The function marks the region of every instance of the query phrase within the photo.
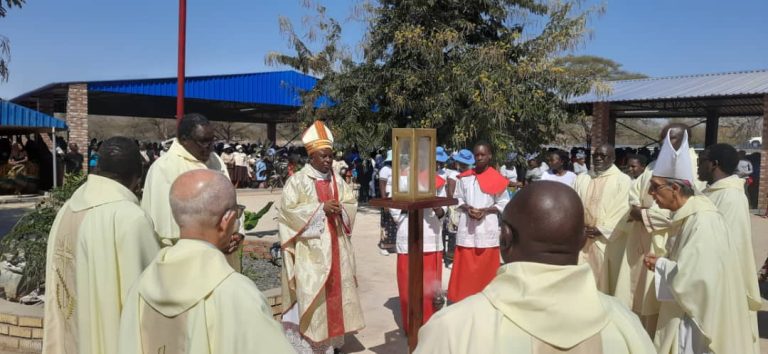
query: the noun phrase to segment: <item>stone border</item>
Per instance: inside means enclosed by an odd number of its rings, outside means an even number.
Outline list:
[[[0,302],[0,348],[15,351],[23,352],[40,353],[42,350],[43,326],[43,308],[39,306],[25,305],[9,302],[4,300]]]

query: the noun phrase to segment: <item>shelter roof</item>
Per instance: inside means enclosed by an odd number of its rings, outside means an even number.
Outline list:
[[[10,131],[16,133],[39,131],[45,131],[49,132],[53,129],[60,130],[68,129],[64,121],[34,110],[6,101],[0,101],[0,133]]]
[[[584,95],[571,98],[568,102],[573,106],[591,111],[591,104],[598,102],[611,102],[611,112],[618,117],[686,117],[703,116],[713,113],[723,116],[739,116],[762,115],[763,97],[768,94],[768,70],[749,71],[629,80],[606,82],[610,88],[608,94],[601,94],[595,89]]]
[[[251,121],[258,122],[289,121],[291,117],[302,105],[301,93],[311,89],[316,85],[317,78],[291,70],[285,71],[187,77],[185,83],[185,99],[186,111],[203,113],[215,120]],[[53,83],[16,97],[12,101],[32,107],[41,100],[51,100],[55,111],[64,112],[66,108],[67,89],[70,83],[87,83],[89,94],[89,114],[152,117],[173,117],[175,113],[175,100],[177,88],[176,77],[160,78],[99,81],[80,81]],[[315,107],[322,107],[331,104],[329,98],[321,97],[315,103]]]

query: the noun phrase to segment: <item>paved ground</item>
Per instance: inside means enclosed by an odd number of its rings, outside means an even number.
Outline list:
[[[347,342],[344,351],[350,353],[406,353],[407,344],[400,326],[401,322],[395,272],[396,255],[382,256],[377,246],[380,231],[378,210],[361,206],[353,232],[353,242],[357,262],[359,290],[366,322],[366,328],[356,334],[347,336]],[[768,219],[752,217],[753,239],[756,263],[759,268],[768,254]],[[279,190],[272,193],[267,191],[241,190],[238,194],[240,203],[246,205],[249,210],[257,210],[270,201],[279,201]],[[31,208],[34,204],[9,204],[0,206],[0,237],[15,223],[15,219]],[[249,233],[249,237],[275,237],[277,232],[276,207],[264,216],[258,227]],[[764,301],[763,311],[759,315],[762,352],[768,353],[768,302]],[[444,268],[443,287],[447,286],[450,270]],[[763,290],[763,296],[768,298],[768,284]]]

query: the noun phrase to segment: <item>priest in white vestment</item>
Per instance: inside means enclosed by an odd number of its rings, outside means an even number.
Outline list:
[[[622,252],[618,252],[606,254],[606,248],[609,243],[617,243],[622,245],[616,249],[623,250],[626,238],[622,232],[613,233],[615,228],[623,221],[629,210],[628,197],[631,180],[614,165],[615,157],[614,147],[609,144],[604,144],[596,149],[593,155],[593,168],[589,173],[578,175],[574,187],[582,201],[584,207],[586,243],[581,255],[580,262],[589,264],[594,274],[600,290],[608,293],[608,286],[603,269],[605,265],[617,267],[621,260]],[[605,260],[610,256],[611,260]]]
[[[315,121],[302,136],[302,140],[310,156],[310,162],[288,180],[283,190],[278,215],[278,228],[283,252],[282,291],[284,311],[283,324],[289,339],[298,353],[329,353],[343,345],[345,334],[363,329],[364,323],[358,292],[351,233],[357,209],[357,201],[351,187],[331,167],[333,155],[333,134],[321,121]]]
[[[737,253],[738,247],[730,237],[724,219],[715,206],[706,196],[696,195],[693,185],[694,176],[688,152],[688,137],[685,133],[679,150],[673,147],[668,135],[665,140],[655,166],[649,190],[658,206],[672,212],[670,239],[666,256],[662,257],[649,253],[645,258],[646,267],[655,272],[656,296],[661,305],[655,338],[657,352],[666,354],[691,353],[751,353],[754,349],[753,331],[749,321],[749,311]]]
[[[608,274],[609,287],[614,295],[631,308],[640,318],[647,332],[653,337],[656,332],[656,326],[660,305],[655,296],[654,273],[648,270],[643,261],[646,254],[651,253],[657,256],[665,256],[669,228],[672,226],[669,210],[659,208],[654,201],[653,197],[648,193],[655,165],[655,161],[647,165],[644,171],[634,180],[629,193],[630,212],[625,224],[619,227],[620,232],[626,233],[626,243],[623,258],[619,265],[618,274]],[[686,124],[673,123],[664,127],[660,133],[659,142],[665,141],[668,134],[672,145],[675,150],[680,149],[685,134],[690,134],[689,128]],[[696,152],[688,146],[687,151],[690,158],[691,169],[695,169]],[[694,184],[695,188],[702,188],[703,184]],[[608,271],[612,271],[616,268],[612,267]]]
[[[579,254],[585,242],[583,208],[578,196],[570,187],[552,181],[543,181],[529,185],[516,194],[503,213],[500,246],[505,265],[500,268],[495,278],[482,291],[440,311],[420,331],[416,354],[505,353],[531,353],[648,354],[655,353],[653,344],[635,315],[616,299],[597,290],[593,274],[588,264],[578,265]]]
[[[86,181],[59,210],[48,239],[46,263],[46,294],[43,342],[43,353],[71,354],[88,353],[115,353],[118,347],[115,339],[118,333],[120,317],[129,288],[159,251],[159,245],[153,231],[152,222],[140,207],[134,191],[139,184],[142,171],[142,158],[134,140],[122,137],[109,138],[101,145],[99,169],[88,176]]]
[[[271,308],[264,296],[250,279],[238,273],[228,264],[223,252],[230,248],[231,236],[239,227],[239,218],[243,208],[237,205],[235,191],[229,179],[220,173],[204,169],[184,173],[172,184],[169,201],[173,215],[180,228],[179,239],[174,246],[163,248],[132,287],[126,300],[121,322],[119,338],[112,338],[120,350],[111,353],[129,354],[182,353],[186,354],[293,353],[280,325],[273,317]]]
[[[737,150],[728,144],[715,144],[706,148],[699,157],[698,178],[707,182],[708,186],[703,192],[715,205],[723,216],[727,227],[730,240],[736,247],[737,257],[741,270],[741,275],[750,311],[750,323],[753,329],[753,336],[755,340],[756,352],[759,352],[759,336],[757,324],[757,311],[761,310],[762,300],[756,276],[757,267],[754,261],[750,214],[748,201],[744,192],[744,180],[734,173],[740,160]]]
[[[213,152],[214,133],[213,128],[207,118],[197,113],[186,114],[180,121],[177,130],[177,138],[173,140],[172,144],[169,150],[151,165],[144,184],[141,206],[152,219],[156,233],[164,245],[172,245],[179,239],[179,227],[172,215],[169,200],[169,192],[172,184],[178,176],[189,171],[199,169],[208,169],[219,172],[229,178],[226,165],[219,156]],[[240,252],[235,252],[244,238],[242,228],[233,235],[232,246],[227,253],[228,261],[236,270],[240,272]]]

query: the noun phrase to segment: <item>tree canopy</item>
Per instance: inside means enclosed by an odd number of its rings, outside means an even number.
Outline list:
[[[610,59],[589,55],[575,56],[570,55],[556,59],[556,64],[573,71],[578,74],[597,78],[603,80],[610,81],[648,78],[645,74],[629,72],[621,69],[622,65]]]
[[[10,41],[8,37],[0,35],[0,80],[7,81],[9,74],[8,64],[10,61]],[[8,9],[14,7],[20,7],[24,4],[26,0],[0,0],[0,18],[6,17]]]
[[[323,6],[305,2],[316,10],[313,29],[307,37],[297,34],[288,21],[281,18],[281,27],[296,53],[291,54],[272,53],[268,57],[268,63],[286,65],[321,78],[314,89],[306,94],[300,114],[307,122],[322,116],[334,126],[341,141],[365,148],[388,145],[392,127],[414,127],[437,128],[440,142],[458,147],[467,146],[477,139],[490,140],[499,151],[536,151],[542,143],[551,141],[565,124],[577,116],[566,109],[565,100],[569,97],[586,93],[593,85],[593,75],[585,71],[567,70],[555,58],[581,43],[586,32],[586,21],[597,9],[581,9],[579,1],[489,0],[381,0],[363,4],[364,16],[368,26],[362,49],[362,58],[355,61],[341,42],[341,27],[335,19],[327,17]],[[313,106],[320,95],[326,95],[335,104],[318,110]],[[313,51],[305,40],[320,39],[321,47]]]

